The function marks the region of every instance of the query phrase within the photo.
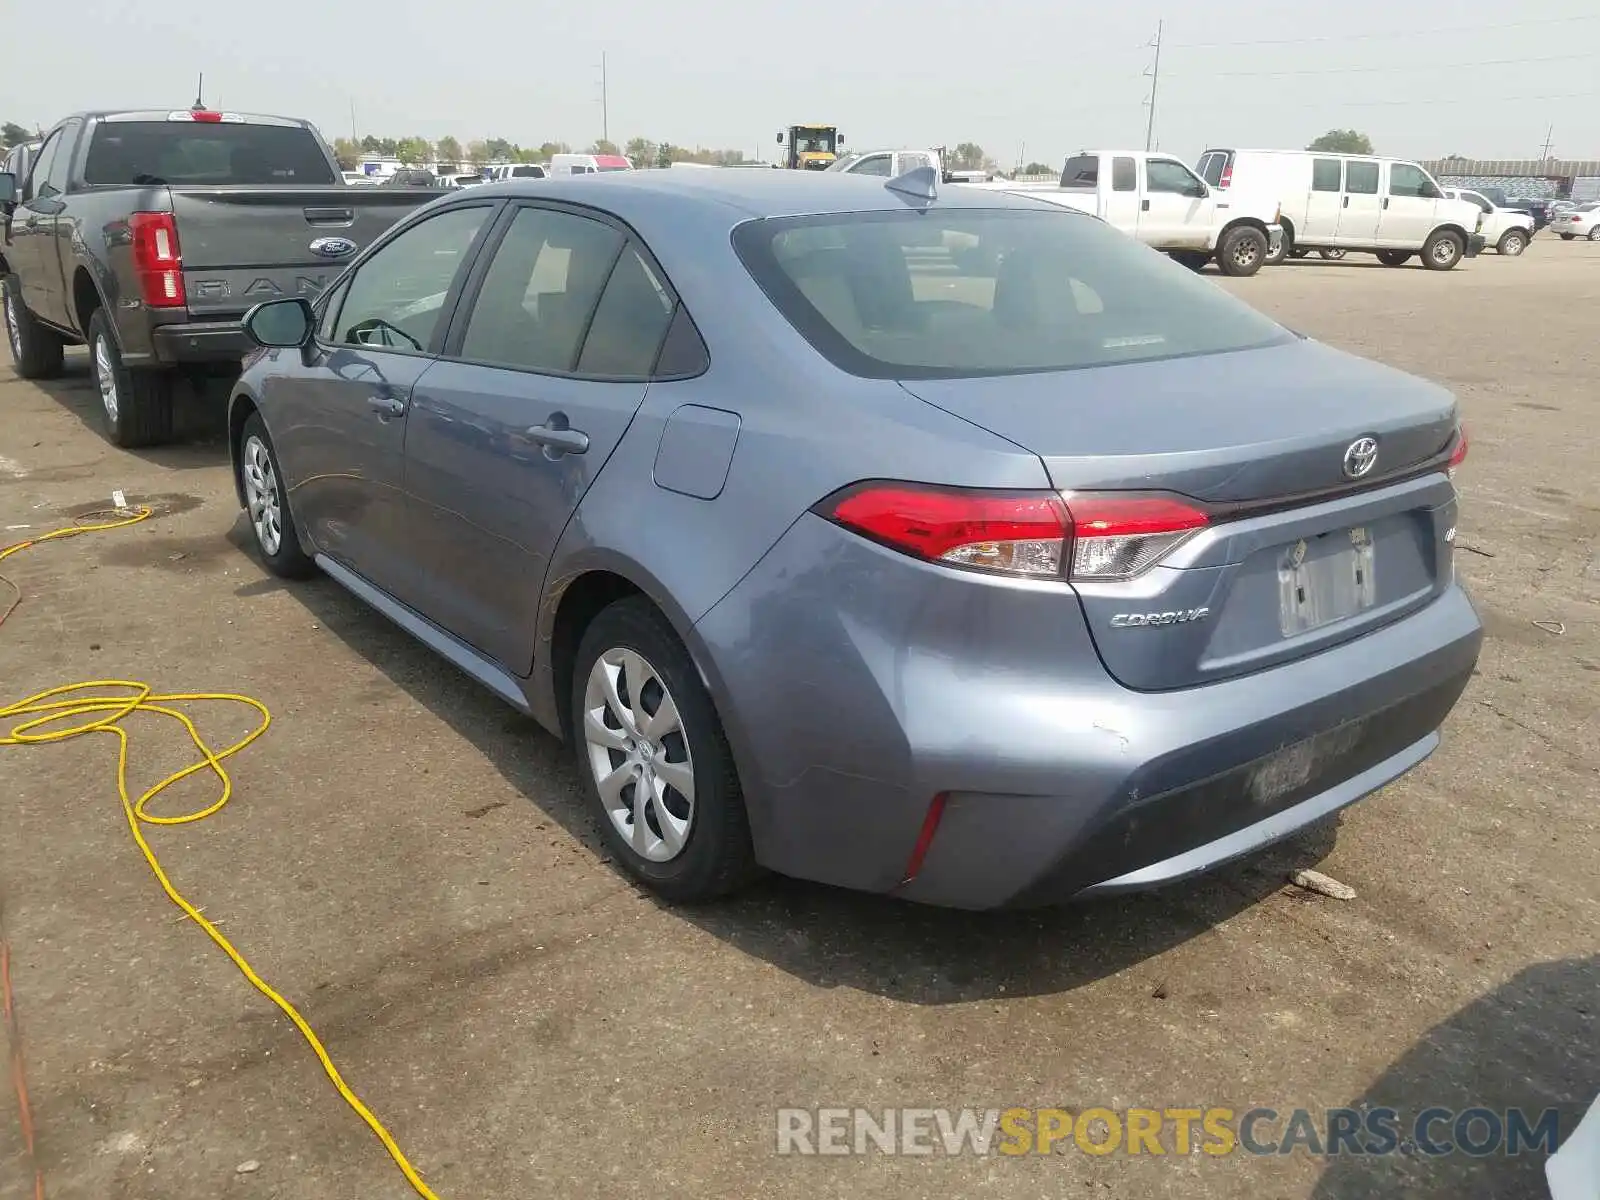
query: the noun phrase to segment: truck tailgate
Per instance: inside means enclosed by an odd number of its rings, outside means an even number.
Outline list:
[[[189,314],[196,320],[225,320],[238,317],[259,301],[297,295],[312,298],[337,276],[356,254],[409,212],[442,194],[428,189],[331,187],[211,187],[171,187],[171,203],[177,225]],[[319,239],[344,239],[355,247],[335,256],[311,249]]]

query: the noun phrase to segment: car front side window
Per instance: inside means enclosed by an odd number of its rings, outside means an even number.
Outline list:
[[[342,304],[330,303],[332,342],[377,347],[411,353],[426,353],[441,329],[441,319],[449,292],[492,208],[488,204],[447,210],[406,229],[359,267],[343,289]]]

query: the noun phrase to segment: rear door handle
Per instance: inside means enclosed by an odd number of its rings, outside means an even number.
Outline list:
[[[1141,211],[1150,211],[1150,202],[1149,198],[1144,198],[1141,203]]]
[[[373,395],[368,398],[368,405],[383,417],[397,417],[403,415],[407,410],[408,405],[405,401],[392,396],[380,395]]]
[[[1380,206],[1384,209],[1387,209],[1389,205],[1389,197],[1384,197],[1382,200],[1382,205]]]
[[[1348,208],[1349,200],[1349,195],[1344,195],[1342,202],[1342,208]]]
[[[546,424],[531,427],[523,434],[527,439],[557,453],[584,454],[589,447],[589,439],[586,433],[571,428],[564,414],[554,413]]]

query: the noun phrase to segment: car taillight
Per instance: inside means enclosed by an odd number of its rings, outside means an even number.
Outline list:
[[[1447,475],[1453,479],[1458,469],[1467,457],[1469,445],[1467,432],[1465,426],[1460,426],[1457,431],[1456,440],[1451,452],[1447,466]]]
[[[1075,579],[1108,581],[1133,578],[1157,563],[1210,522],[1205,511],[1177,497],[1107,493],[1101,494],[1070,494],[1065,498],[1073,520],[1073,541],[1070,575]]]
[[[148,307],[165,308],[186,306],[186,295],[181,266],[181,254],[175,220],[170,212],[135,212],[129,219],[135,273],[138,277],[143,301]]]
[[[1221,189],[1226,189],[1231,186],[1232,168],[1231,163],[1224,166],[1219,179],[1218,186]]]
[[[1066,495],[1045,491],[988,491],[894,482],[873,482],[852,486],[820,503],[814,510],[831,521],[889,547],[929,562],[1006,575],[1109,581],[1133,578],[1151,567],[1210,521],[1205,511],[1178,498],[1156,494],[1086,493]]]

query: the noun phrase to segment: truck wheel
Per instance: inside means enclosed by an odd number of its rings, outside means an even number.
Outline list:
[[[1293,253],[1293,236],[1290,228],[1286,223],[1282,230],[1278,254],[1269,253],[1265,261],[1266,266],[1275,266],[1280,264]]]
[[[1422,258],[1424,266],[1431,270],[1449,270],[1455,267],[1462,258],[1464,251],[1464,243],[1460,235],[1448,230],[1440,230],[1429,236],[1422,249]]]
[[[1196,272],[1202,271],[1210,260],[1210,256],[1204,252],[1179,250],[1170,252],[1170,257],[1176,262]]]
[[[1412,255],[1410,252],[1394,250],[1381,250],[1376,252],[1376,256],[1383,265],[1394,267],[1402,266],[1411,259]]]
[[[1525,232],[1517,228],[1506,232],[1497,245],[1498,253],[1505,256],[1517,256],[1522,254],[1528,245],[1528,238]]]
[[[1264,233],[1252,226],[1238,226],[1226,232],[1220,242],[1216,256],[1219,267],[1224,274],[1235,277],[1253,276],[1267,260],[1268,240]]]
[[[172,378],[166,373],[128,369],[123,364],[114,332],[104,309],[96,309],[89,323],[88,334],[93,374],[100,394],[108,439],[120,448],[135,448],[161,444],[170,439],[172,431]]]
[[[3,308],[8,344],[19,377],[32,380],[56,377],[61,372],[64,358],[64,343],[60,336],[37,320],[27,309],[22,299],[19,278],[11,273],[3,280]]]

